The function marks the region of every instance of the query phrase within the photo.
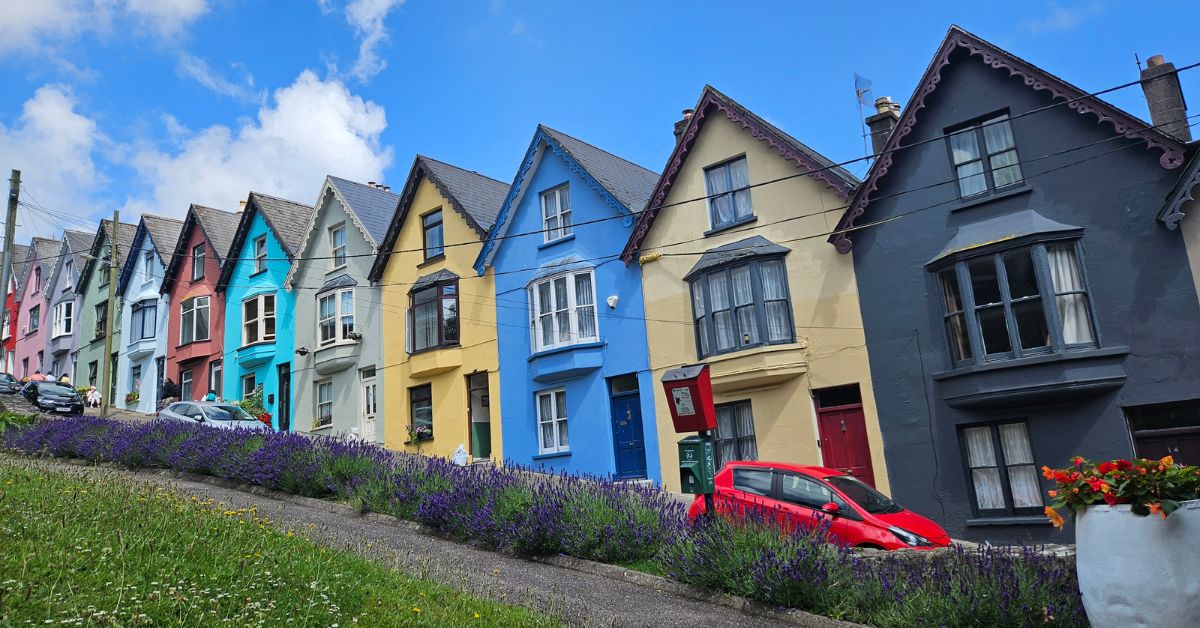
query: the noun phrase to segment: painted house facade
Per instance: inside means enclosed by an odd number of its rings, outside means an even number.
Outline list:
[[[45,351],[46,359],[50,365],[48,372],[56,379],[66,374],[74,381],[76,375],[79,335],[77,323],[83,296],[75,290],[95,236],[94,232],[64,231],[62,244],[55,260],[48,282],[49,288],[46,293],[49,329],[46,335]]]
[[[293,368],[293,430],[338,435],[354,435],[372,443],[383,441],[386,397],[377,393],[383,377],[383,333],[380,289],[367,280],[400,198],[383,186],[362,184],[327,175],[285,283],[295,296],[296,310],[294,325],[296,359]]]
[[[140,220],[118,280],[117,292],[123,304],[120,313],[124,334],[118,350],[117,382],[118,402],[124,402],[127,393],[137,391],[137,402],[123,404],[127,409],[146,414],[156,413],[167,368],[169,297],[161,292],[164,273],[182,230],[183,221],[145,214]]]
[[[160,293],[166,296],[169,304],[168,330],[166,356],[167,376],[179,386],[182,399],[201,399],[211,390],[219,396],[223,388],[224,299],[216,291],[217,280],[240,219],[240,214],[194,204],[189,209],[164,274]]]
[[[402,193],[398,207],[371,272],[370,280],[380,286],[383,329],[404,331],[404,342],[383,341],[383,363],[387,365],[387,388],[381,393],[396,420],[388,421],[383,440],[387,447],[449,457],[462,444],[473,459],[504,458],[498,407],[500,392],[494,278],[490,269],[479,277],[472,268],[485,238],[508,192],[509,184],[426,157],[416,156]]]
[[[718,468],[728,461],[757,459],[826,466],[844,471],[886,492],[888,485],[852,261],[831,249],[821,236],[829,231],[829,209],[843,206],[859,182],[853,175],[709,85],[694,108],[677,126],[677,144],[621,258],[641,271],[652,378],[657,383],[667,370],[685,364],[708,363],[718,419],[715,448]],[[659,386],[654,387],[664,484],[671,490],[679,491],[677,435],[672,427],[668,402]],[[696,255],[672,255],[691,250]]]
[[[121,223],[114,228],[112,220],[103,220],[95,234],[92,245],[75,290],[79,295],[77,377],[73,380],[77,386],[95,385],[99,391],[103,384],[103,370],[106,364],[113,374],[107,394],[110,405],[118,402],[119,379],[116,375],[121,336],[121,320],[118,315],[112,322],[111,354],[105,355],[108,310],[109,286],[114,274],[110,270],[110,246],[115,238],[117,245],[117,270],[122,267],[129,253],[137,225]],[[121,311],[119,300],[113,312],[117,316]]]
[[[62,246],[62,241],[36,237],[31,240],[17,305],[19,313],[16,346],[16,376],[20,379],[29,377],[40,371],[45,374],[49,367],[45,354],[45,339],[49,331],[45,327],[48,317],[47,300],[46,296],[48,279],[55,260]]]
[[[909,508],[935,518],[957,539],[1059,541],[1042,511],[1050,485],[1039,473],[1040,466],[1066,467],[1073,455],[1110,460],[1153,451],[1153,443],[1138,439],[1138,431],[1163,426],[1185,411],[1195,412],[1200,365],[1200,309],[1183,238],[1155,218],[1181,173],[1183,142],[956,26],[950,30],[901,116],[884,109],[869,120],[879,139],[878,157],[829,241],[853,257],[893,497]]]
[[[30,247],[26,245],[15,245],[12,250],[10,275],[5,291],[5,314],[0,329],[0,366],[4,371],[15,376],[19,377],[17,370],[17,342],[19,311],[18,295],[20,294],[24,271],[29,255]]]
[[[558,131],[539,125],[474,267],[478,276],[494,272],[500,372],[500,410],[505,459],[554,471],[657,480],[661,479],[653,392],[657,385],[649,372],[640,273],[616,260],[658,177],[653,172]]]
[[[287,274],[313,212],[310,206],[251,191],[246,201],[225,263],[221,268],[217,289],[225,298],[224,345],[223,363],[227,366],[221,395],[228,400],[242,399],[261,389],[265,411],[271,415],[272,425],[279,431],[290,431],[292,411],[291,373],[294,356],[294,335],[290,333],[295,314],[295,294],[283,288]]]

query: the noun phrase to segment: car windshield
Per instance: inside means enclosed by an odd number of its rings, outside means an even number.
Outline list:
[[[7,383],[13,383],[17,381],[15,377],[8,373],[0,373],[0,381]]]
[[[826,478],[827,482],[835,487],[869,513],[874,514],[887,514],[903,511],[902,507],[897,504],[888,497],[857,479],[851,476],[835,476]]]
[[[76,391],[70,387],[58,384],[43,383],[38,386],[37,390],[39,394],[66,396],[73,396]]]
[[[205,412],[211,420],[220,421],[251,421],[255,419],[252,416],[241,408],[233,405],[214,405],[205,407]]]

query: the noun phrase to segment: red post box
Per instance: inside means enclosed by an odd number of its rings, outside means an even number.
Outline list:
[[[661,379],[668,404],[676,433],[701,432],[716,429],[715,412],[708,364],[688,365],[667,371]]]

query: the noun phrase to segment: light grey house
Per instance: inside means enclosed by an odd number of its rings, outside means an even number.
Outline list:
[[[55,378],[68,373],[73,382],[76,376],[76,363],[80,336],[78,323],[82,297],[75,289],[93,242],[95,233],[69,230],[64,232],[63,240],[47,282],[49,289],[44,292],[45,303],[43,307],[48,313],[49,332],[45,337],[45,355],[50,367],[47,373]]]
[[[399,196],[384,186],[358,183],[327,175],[315,205],[315,210],[286,279],[286,287],[295,294],[294,430],[336,435],[356,435],[371,442],[382,442],[384,429],[375,422],[384,416],[383,395],[375,395],[378,378],[382,378],[384,332],[381,328],[380,288],[367,280],[375,256],[399,203]],[[398,329],[390,341],[401,342]]]

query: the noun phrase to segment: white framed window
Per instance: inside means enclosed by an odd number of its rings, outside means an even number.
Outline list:
[[[209,320],[210,296],[199,296],[181,303],[181,321],[180,344],[185,345],[193,342],[209,340]]]
[[[267,244],[265,236],[260,236],[254,240],[254,272],[258,273],[266,270],[267,254]]]
[[[155,266],[156,262],[154,253],[151,249],[143,253],[143,262],[142,277],[143,281],[150,281],[155,278]]]
[[[36,293],[40,291],[42,284],[42,271],[40,267],[35,267],[34,272],[33,293],[37,294]]]
[[[548,242],[565,237],[573,233],[572,213],[568,184],[541,193],[541,201],[543,217],[544,241]]]
[[[377,412],[377,396],[376,367],[372,366],[360,370],[360,375],[362,380],[363,398],[363,415],[367,418],[374,418]]]
[[[6,309],[4,316],[3,323],[2,338],[6,340],[11,336],[11,326],[12,312]]]
[[[253,372],[242,377],[242,399],[251,396],[256,391],[257,385],[256,376]]]
[[[192,256],[192,280],[197,281],[205,278],[205,244],[200,244],[192,249],[191,258]]]
[[[130,376],[129,385],[130,391],[140,391],[142,374],[142,365],[133,365],[130,370]]]
[[[741,223],[753,217],[747,162],[745,157],[740,157],[705,169],[705,180],[709,196],[710,226],[716,229]]]
[[[537,408],[539,449],[541,454],[565,452],[569,450],[566,401],[565,389],[556,389],[537,393]]]
[[[72,301],[65,301],[54,306],[53,314],[52,337],[56,337],[73,334],[73,315],[74,313]]]
[[[336,269],[347,264],[346,232],[344,223],[329,228],[329,233],[332,267]]]
[[[333,394],[333,385],[331,381],[325,381],[316,383],[316,418],[314,427],[320,427],[332,424]]]
[[[318,335],[319,343],[323,345],[330,344],[339,341],[351,340],[350,334],[354,332],[354,289],[344,289],[326,293],[318,296]]]
[[[533,351],[538,351],[598,340],[598,333],[593,274],[591,270],[554,276],[537,282],[529,287],[530,323]]]
[[[180,389],[181,399],[186,400],[191,400],[193,396],[193,374],[192,370],[186,370],[180,372]],[[95,361],[89,367],[92,374],[91,382],[95,380],[94,374],[95,372]]]
[[[242,302],[243,319],[242,326],[243,330],[242,339],[242,345],[245,346],[261,342],[273,342],[276,337],[276,319],[275,294],[261,294],[248,298]]]
[[[28,328],[27,333],[37,332],[40,327],[40,306],[33,306],[28,312]]]
[[[64,291],[73,286],[73,260],[68,259],[64,263],[63,273],[64,275]]]

